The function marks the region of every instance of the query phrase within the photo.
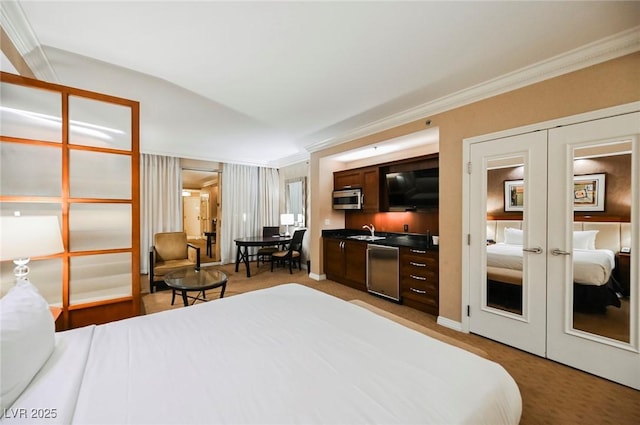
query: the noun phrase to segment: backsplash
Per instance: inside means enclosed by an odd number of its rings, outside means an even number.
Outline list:
[[[372,223],[377,231],[383,232],[412,233],[426,234],[428,230],[431,235],[439,235],[439,223],[437,211],[429,212],[389,212],[367,213],[348,211],[345,214],[345,228],[350,229],[360,229],[363,225]],[[406,223],[408,226],[408,231],[403,230]]]

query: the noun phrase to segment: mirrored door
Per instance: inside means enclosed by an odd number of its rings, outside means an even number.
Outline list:
[[[470,243],[471,247],[470,264],[470,331],[539,355],[545,356],[546,238],[546,133],[531,133],[477,144],[471,146],[470,204]]]
[[[639,155],[640,113],[635,113],[549,130],[549,182],[555,182],[556,190],[549,191],[548,278],[548,357],[555,360],[635,388],[640,388],[640,366],[638,318],[638,255]]]

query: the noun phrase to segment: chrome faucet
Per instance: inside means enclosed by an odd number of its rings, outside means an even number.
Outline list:
[[[371,237],[373,238],[374,236],[375,228],[373,224],[369,224],[371,225],[363,225],[362,228],[365,229],[369,230],[371,233]]]

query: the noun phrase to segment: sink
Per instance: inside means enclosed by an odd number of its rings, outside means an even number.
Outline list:
[[[348,236],[349,239],[352,239],[364,241],[373,241],[385,239],[387,238],[383,236],[357,235],[354,235],[352,236]]]

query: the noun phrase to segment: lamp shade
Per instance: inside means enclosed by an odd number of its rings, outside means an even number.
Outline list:
[[[20,258],[36,257],[56,254],[64,251],[64,246],[62,241],[58,217],[54,216],[0,216],[0,260],[14,260]]]
[[[282,214],[281,213],[280,218],[281,225],[293,225],[295,221],[294,214]]]

